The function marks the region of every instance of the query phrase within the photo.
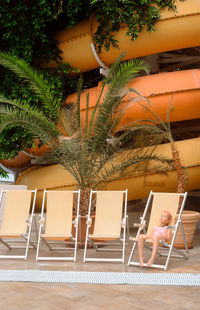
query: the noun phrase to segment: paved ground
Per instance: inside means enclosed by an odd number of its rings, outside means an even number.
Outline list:
[[[36,283],[2,282],[0,293],[0,310],[28,310],[26,309],[39,310],[76,309],[85,310],[105,309],[109,310],[120,309],[132,309],[171,309],[181,310],[188,309],[200,309],[200,303],[199,299],[200,293],[200,287],[184,287],[164,286],[142,285],[107,285],[101,284],[97,285],[85,284],[64,284]],[[82,263],[83,251],[81,248],[78,252],[78,259],[77,263],[69,262],[35,262],[35,250],[30,250],[28,258],[26,262],[17,260],[8,260],[2,259],[0,262],[0,269],[37,270],[88,271],[104,271],[147,272],[165,272],[158,270],[134,267],[115,263]],[[196,229],[195,238],[195,247],[190,250],[190,260],[171,259],[167,272],[172,273],[200,273],[200,231]],[[132,246],[128,245],[126,253],[126,263]],[[0,249],[1,253],[6,252],[1,245]],[[144,257],[148,257],[148,252],[146,252]]]

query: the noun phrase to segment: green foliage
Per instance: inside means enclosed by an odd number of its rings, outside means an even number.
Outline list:
[[[54,34],[60,30],[65,28],[69,28],[83,19],[88,18],[94,10],[100,23],[100,25],[94,37],[97,48],[101,51],[102,48],[108,49],[112,45],[117,47],[117,42],[113,34],[119,29],[121,23],[126,23],[128,26],[128,34],[133,40],[137,38],[140,31],[146,26],[148,30],[152,31],[156,22],[160,18],[160,13],[159,9],[163,8],[176,9],[175,0],[108,0],[64,0],[39,0],[35,1],[31,0],[0,0],[0,30],[1,36],[0,41],[1,49],[12,52],[12,54],[25,60],[26,63],[38,68],[45,62],[48,63],[55,60],[57,67],[51,70],[43,69],[43,73],[50,86],[52,94],[61,101],[70,93],[74,91],[77,79],[75,77],[69,76],[70,64],[62,64],[61,61],[62,56],[57,47],[57,43],[53,38]],[[41,99],[35,96],[25,81],[6,69],[0,67],[0,92],[6,97],[10,99],[20,98],[24,102],[42,109]],[[20,148],[25,149],[30,146],[31,136],[22,128],[20,127],[15,130],[15,134],[8,128],[3,131],[0,141],[0,156],[8,157],[16,155]]]
[[[128,27],[127,34],[133,40],[137,39],[140,32],[145,28],[149,31],[154,31],[156,22],[160,19],[161,15],[160,13],[160,9],[167,8],[172,10],[176,10],[176,0],[108,0],[93,0],[92,4],[96,10],[97,19],[100,24],[94,36],[95,43],[98,48],[99,53],[104,48],[108,51],[111,45],[116,48],[118,47],[118,43],[114,36],[115,32],[119,30],[121,24],[127,24]]]
[[[0,106],[0,132],[8,126],[11,128],[18,126],[22,126],[34,137],[38,137],[43,143],[48,145],[51,151],[42,158],[44,160],[50,159],[52,161],[60,164],[73,175],[79,188],[87,192],[91,188],[97,188],[126,173],[133,174],[139,171],[143,171],[147,168],[149,160],[156,160],[163,161],[163,159],[152,155],[152,151],[136,149],[125,153],[121,161],[117,160],[117,154],[122,151],[121,148],[127,141],[128,136],[137,134],[138,129],[130,128],[128,129],[118,137],[113,137],[113,133],[119,121],[118,107],[127,95],[135,90],[123,87],[137,75],[140,70],[148,71],[148,66],[141,60],[130,61],[120,64],[120,59],[114,63],[107,77],[102,80],[102,88],[93,110],[89,117],[89,97],[87,97],[86,104],[86,117],[83,123],[81,116],[80,100],[82,85],[81,79],[78,89],[77,101],[73,105],[65,107],[60,113],[60,102],[51,95],[51,88],[47,84],[41,73],[37,72],[24,62],[9,54],[4,53],[0,53],[0,63],[12,70],[19,75],[23,75],[31,86],[37,97],[41,98],[42,110],[32,106],[19,100],[10,100],[0,95],[1,108]],[[43,111],[50,111],[54,116],[53,120],[48,117]],[[82,214],[86,211],[82,204]]]
[[[37,1],[23,0],[16,1],[12,0],[0,0],[0,24],[1,38],[0,40],[1,48],[8,51],[12,51],[12,54],[24,59],[27,64],[31,64],[35,67],[39,67],[44,62],[56,61],[58,65],[56,69],[44,70],[45,77],[51,86],[51,91],[53,95],[61,100],[67,96],[68,92],[75,88],[75,79],[69,76],[69,70],[72,70],[69,64],[61,64],[61,56],[55,40],[53,40],[53,30],[59,30],[67,26],[71,26],[77,22],[77,15],[83,4],[80,0],[67,1],[53,0],[41,0]],[[41,108],[41,100],[32,93],[32,92],[25,81],[6,69],[0,68],[0,92],[6,97],[11,99],[20,98],[25,102],[29,103],[31,106],[35,105]],[[16,155],[20,149],[25,149],[30,146],[31,136],[24,129],[19,127],[15,131],[14,136],[10,129],[5,129],[2,133],[0,141],[0,158],[11,157]],[[55,26],[57,23],[61,28]],[[62,20],[66,20],[65,24]]]
[[[0,167],[0,177],[4,178],[8,178],[8,173]]]
[[[19,127],[13,128],[9,126],[1,133],[0,138],[0,158],[3,159],[10,159],[15,157],[19,152],[21,150],[32,146],[32,136],[25,130],[21,127]]]

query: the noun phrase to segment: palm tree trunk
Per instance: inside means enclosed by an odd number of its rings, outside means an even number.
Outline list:
[[[185,183],[186,179],[181,162],[180,155],[178,151],[174,142],[171,142],[171,146],[172,152],[173,161],[174,169],[177,175],[177,183],[178,181],[177,189],[177,193],[184,193],[185,191]]]
[[[174,169],[177,175],[177,193],[184,193],[185,191],[185,183],[186,179],[181,162],[180,155],[178,151],[174,142],[171,142],[171,147],[172,151],[173,161]],[[177,212],[178,214],[181,207],[183,199],[183,197],[181,196],[179,202],[179,204]]]
[[[173,159],[173,163],[175,171],[177,175],[177,184],[178,182],[177,188],[177,192],[180,193],[184,193],[185,191],[185,183],[186,179],[183,168],[181,162],[180,155],[178,151],[174,142],[171,142],[172,155]]]
[[[89,202],[90,192],[90,188],[83,188],[85,189],[81,189],[80,200],[80,215],[87,215],[88,213]]]

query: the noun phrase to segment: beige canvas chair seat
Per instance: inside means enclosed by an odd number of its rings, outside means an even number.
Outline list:
[[[16,248],[20,248],[20,246],[14,246],[11,239],[15,239],[22,238],[26,242],[25,247],[25,255],[0,255],[0,258],[24,258],[26,261],[30,242],[33,247],[35,247],[34,244],[30,239],[30,237],[34,212],[35,203],[37,190],[19,190],[1,190],[0,205],[4,202],[2,217],[2,222],[0,230],[0,242],[4,245],[9,249]],[[19,243],[17,240],[14,245],[16,245],[16,242]]]
[[[16,234],[10,233],[12,234],[1,234],[0,232],[0,238],[4,238],[2,237],[9,238],[19,238],[24,234],[22,233]]]
[[[160,239],[160,245],[158,249],[158,254],[161,256],[165,256],[166,260],[165,264],[154,264],[150,267],[160,268],[166,270],[169,263],[170,257],[184,258],[188,259],[189,252],[185,235],[182,223],[181,218],[185,203],[187,195],[187,193],[156,193],[151,191],[147,201],[145,209],[142,217],[140,223],[135,225],[138,229],[136,237],[130,237],[130,240],[133,241],[133,245],[132,250],[129,257],[128,265],[140,266],[139,261],[134,256],[138,239],[140,234],[143,233],[150,235],[153,230],[155,226],[159,225],[159,221],[162,210],[167,210],[171,213],[172,217],[170,222],[167,227],[172,230],[172,237],[170,242],[166,242]],[[180,227],[185,245],[185,250],[179,250],[174,247],[175,240],[179,226]],[[150,249],[152,244],[152,239],[145,239],[145,246]],[[150,217],[146,231],[146,222],[147,214],[150,209]],[[175,224],[175,217],[178,212],[178,218]],[[168,254],[166,253],[161,252],[164,250],[168,250]],[[143,267],[149,267],[145,263]],[[178,253],[176,254],[172,254],[172,251]]]
[[[78,233],[79,215],[80,191],[50,191],[44,190],[42,207],[41,210],[41,216],[39,231],[37,251],[36,256],[36,260],[72,260],[76,262]],[[49,250],[61,250],[65,250],[73,251],[73,256],[66,255],[62,256],[39,256],[40,246],[40,241],[43,240]],[[75,206],[76,208],[76,216],[74,220],[73,211]],[[73,237],[72,231],[73,225],[75,229],[75,234]],[[74,207],[75,201],[75,195],[77,195],[77,203]],[[58,248],[60,241],[64,247]],[[46,204],[46,218],[44,215],[44,210]],[[67,246],[69,241],[70,245],[71,246]],[[44,231],[42,234],[42,229]],[[51,242],[48,240],[52,240]]]
[[[124,262],[125,248],[126,231],[127,225],[127,191],[95,191],[91,190],[90,197],[90,202],[87,220],[86,240],[85,244],[84,257],[84,262],[89,261],[109,261]],[[108,245],[107,241],[114,241],[119,240],[122,247],[120,249],[122,253],[121,258],[97,258],[87,257],[87,243],[91,241],[98,251],[98,246],[101,241],[104,246]],[[96,197],[96,213],[95,218],[94,229],[91,234],[90,230],[92,220],[90,216],[91,212],[91,204],[95,195]],[[111,248],[106,250],[112,251],[115,249]],[[119,247],[117,250],[119,251]],[[116,245],[116,243],[113,244]]]
[[[107,241],[105,240],[116,240],[120,238],[120,235],[111,235],[113,236],[105,235],[97,235],[89,234],[88,237],[92,239],[98,240],[98,239],[103,241],[103,240]]]
[[[55,236],[49,235],[41,234],[41,238],[43,238],[55,240],[67,240],[73,238],[72,234],[71,236]]]

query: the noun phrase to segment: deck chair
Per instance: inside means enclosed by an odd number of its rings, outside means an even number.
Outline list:
[[[130,236],[130,240],[133,240],[133,245],[128,262],[128,265],[140,266],[139,261],[133,260],[134,253],[136,248],[138,238],[141,232],[143,233],[150,234],[153,229],[159,222],[160,215],[163,210],[167,210],[171,213],[172,217],[171,221],[169,224],[168,228],[172,230],[172,236],[170,244],[161,240],[160,241],[160,245],[157,254],[166,257],[166,261],[164,265],[158,264],[152,264],[150,267],[156,268],[160,268],[166,270],[169,263],[170,257],[175,257],[189,259],[189,253],[186,239],[181,218],[187,195],[187,193],[156,193],[151,191],[147,201],[143,216],[139,219],[141,220],[139,224],[134,224],[135,227],[139,227],[135,238]],[[185,246],[185,250],[179,250],[174,247],[176,237],[179,226],[181,231],[183,238]],[[151,208],[151,210],[147,232],[145,227],[146,225],[147,213]],[[151,249],[152,240],[149,239],[145,241],[145,247]],[[175,216],[178,211],[179,205],[180,203],[180,209],[177,221],[175,225]],[[172,254],[172,251],[178,253],[176,254]],[[144,267],[149,267],[145,264],[144,263]],[[165,252],[168,251],[168,253]]]
[[[30,243],[33,248],[37,248],[31,240],[30,240],[32,224],[33,220],[35,203],[36,198],[37,190],[6,190],[2,189],[0,197],[0,207],[3,203],[3,207],[2,220],[0,230],[0,243],[7,247],[10,250],[14,248],[17,249],[25,249],[25,255],[0,255],[0,258],[22,258],[27,259],[28,252]],[[21,243],[25,243],[25,247],[20,246]]]
[[[43,197],[40,219],[40,223],[38,237],[38,242],[36,256],[36,261],[41,260],[69,260],[76,262],[78,236],[79,216],[80,190],[76,191],[50,191],[44,190]],[[73,256],[68,255],[60,256],[39,256],[40,247],[41,239],[45,243],[49,250],[62,251],[73,251]],[[73,206],[75,203],[75,195],[77,195],[76,210],[76,216],[73,221]],[[44,210],[46,204],[46,218],[44,215]],[[72,232],[73,226],[75,231],[74,237]],[[60,243],[64,247],[58,247]]]
[[[83,261],[93,261],[120,262],[124,263],[126,239],[127,217],[127,190],[123,191],[95,191],[91,190],[90,194],[89,211],[88,209],[87,222],[86,237],[84,253],[84,257]],[[111,241],[115,241],[119,239],[122,248],[112,249],[114,248],[104,249],[110,251],[119,251],[123,253],[120,254],[120,258],[107,258],[87,257],[87,251],[88,243],[93,244],[97,251],[100,244],[102,251],[102,247],[106,246],[106,244],[110,245]],[[96,211],[94,227],[93,233],[91,235],[89,232],[92,223],[91,212],[91,204],[96,194]],[[113,244],[116,245],[116,243]]]

